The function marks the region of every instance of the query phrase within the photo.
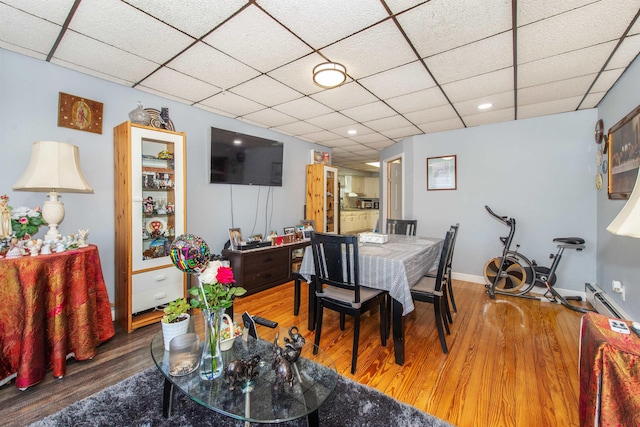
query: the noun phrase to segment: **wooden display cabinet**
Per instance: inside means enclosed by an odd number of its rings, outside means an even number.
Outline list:
[[[314,220],[316,231],[328,233],[337,233],[339,220],[338,213],[339,200],[338,187],[338,168],[321,164],[309,164],[306,169],[306,212],[305,219]]]
[[[186,296],[186,274],[175,267],[169,256],[169,248],[175,236],[185,233],[186,223],[185,134],[126,122],[114,128],[114,156],[115,168],[114,181],[115,203],[115,300],[116,322],[128,332],[140,327],[158,322],[164,314],[159,307],[178,298]]]

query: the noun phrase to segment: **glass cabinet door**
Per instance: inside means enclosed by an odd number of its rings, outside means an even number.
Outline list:
[[[133,271],[165,265],[172,262],[168,257],[170,246],[176,235],[184,234],[184,141],[181,135],[178,135],[139,128],[132,128],[132,241]]]
[[[338,219],[337,214],[337,192],[338,174],[336,168],[326,167],[325,172],[326,204],[325,202],[325,228],[324,232],[331,233],[337,233],[337,223]]]

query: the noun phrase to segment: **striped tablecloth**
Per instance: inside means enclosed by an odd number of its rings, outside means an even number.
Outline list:
[[[397,235],[389,235],[389,241],[383,244],[369,243],[359,243],[359,273],[360,285],[372,288],[387,290],[391,296],[403,305],[403,316],[414,310],[414,305],[411,295],[410,289],[426,272],[437,266],[443,243],[443,238],[424,237]],[[300,269],[300,273],[308,282],[315,273],[311,247],[307,246]]]

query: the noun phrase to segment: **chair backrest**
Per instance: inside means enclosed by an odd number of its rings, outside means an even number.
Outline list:
[[[388,234],[396,234],[416,236],[417,220],[387,219],[387,225],[386,230]]]
[[[354,303],[360,303],[359,280],[358,243],[358,236],[352,235],[341,235],[311,232],[311,243],[315,267],[316,279],[319,285],[326,284],[341,288],[355,291]]]
[[[437,271],[435,282],[435,291],[442,291],[445,281],[445,274],[447,269],[447,265],[452,249],[452,243],[454,235],[454,230],[448,230],[445,237],[442,248]]]
[[[457,224],[451,226],[450,229],[453,233],[450,251],[450,255],[448,260],[447,263],[447,274],[450,274],[450,272],[452,265],[453,255],[458,232],[459,230],[459,223],[455,223]]]

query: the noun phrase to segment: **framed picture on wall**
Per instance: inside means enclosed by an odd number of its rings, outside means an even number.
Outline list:
[[[634,187],[640,164],[640,105],[609,129],[608,138],[604,143],[609,144],[608,151],[608,195],[609,199],[628,199]]]
[[[427,190],[457,190],[457,180],[456,155],[448,155],[450,156],[431,157],[427,159]]]

